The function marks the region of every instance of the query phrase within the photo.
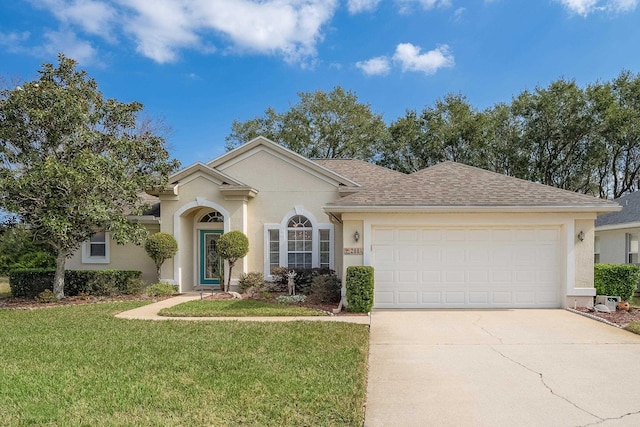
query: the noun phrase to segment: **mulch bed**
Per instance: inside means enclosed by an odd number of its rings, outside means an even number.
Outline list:
[[[586,313],[590,315],[598,318],[603,319],[620,327],[626,327],[630,323],[636,321],[640,321],[640,309],[635,308],[631,308],[628,312],[624,310],[617,310],[614,312],[608,313],[598,312],[594,312],[587,308],[583,307],[579,307],[575,310],[582,313]]]

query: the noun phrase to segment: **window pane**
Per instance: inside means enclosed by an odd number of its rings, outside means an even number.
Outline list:
[[[321,229],[320,231],[319,229],[319,236],[320,240],[327,241],[329,240],[329,234],[330,236],[329,230],[325,229]]]
[[[637,253],[638,251],[638,237],[636,234],[632,234],[631,236],[630,234],[630,248],[629,252],[632,253]]]
[[[90,246],[90,256],[95,257],[105,257],[106,255],[106,244],[104,243],[91,243]]]
[[[106,242],[106,236],[104,231],[100,231],[102,232],[97,232],[90,238],[90,242],[93,243],[102,243]]]
[[[279,242],[279,230],[277,229],[270,229],[269,232],[269,238],[271,242]]]
[[[323,252],[329,252],[330,247],[329,242],[321,242],[320,245],[320,251]]]

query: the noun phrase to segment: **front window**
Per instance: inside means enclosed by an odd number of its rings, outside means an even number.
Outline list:
[[[596,235],[594,242],[594,263],[600,263],[600,238],[597,236]]]
[[[301,212],[292,213],[284,217],[281,223],[265,224],[264,235],[264,276],[269,278],[274,268],[281,267],[301,269],[322,268],[333,269],[333,225],[329,223],[319,223],[312,217]]]
[[[287,238],[288,251],[287,252],[287,266],[290,268],[312,268],[313,250],[313,230],[311,222],[305,217],[301,215],[296,215],[290,219],[288,223]]]
[[[627,263],[632,264],[638,264],[638,234],[636,233],[634,234],[626,234],[626,243]]]
[[[91,238],[82,245],[82,262],[88,264],[104,264],[109,263],[109,236],[108,232],[102,231],[98,231],[90,237]]]

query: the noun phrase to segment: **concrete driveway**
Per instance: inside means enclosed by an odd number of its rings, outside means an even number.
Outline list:
[[[372,312],[367,399],[365,426],[588,426],[640,426],[640,336],[604,324],[564,310],[400,311],[381,310]]]

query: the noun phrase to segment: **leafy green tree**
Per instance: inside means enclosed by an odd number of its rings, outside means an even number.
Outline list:
[[[595,144],[597,156],[596,177],[599,187],[599,196],[617,198],[626,193],[635,191],[639,189],[640,171],[640,75],[634,75],[628,71],[624,71],[610,82],[592,84],[587,87],[586,92],[591,107],[590,114],[594,122],[593,143]]]
[[[448,94],[442,99],[437,99],[433,106],[428,106],[424,108],[420,115],[410,110],[402,117],[391,124],[389,130],[391,141],[384,147],[379,163],[402,172],[410,173],[447,160],[473,165],[479,162],[484,143],[485,131],[484,116],[470,105],[464,96],[459,94]]]
[[[226,138],[226,148],[230,150],[260,135],[281,143],[286,147],[308,158],[355,158],[371,161],[376,158],[381,148],[388,140],[387,128],[381,116],[372,112],[369,105],[358,102],[357,95],[338,86],[330,92],[318,91],[311,93],[299,92],[300,101],[284,113],[278,113],[272,108],[267,109],[264,115],[244,122],[233,121],[231,134]]]
[[[229,271],[225,288],[224,287],[225,292],[229,292],[232,270],[236,262],[247,254],[249,250],[249,242],[247,236],[240,231],[235,230],[224,234],[217,240],[217,249],[219,256],[228,262],[229,267]]]
[[[0,97],[0,208],[15,214],[30,230],[36,240],[48,243],[56,253],[56,271],[53,293],[59,298],[64,298],[64,271],[66,259],[98,230],[107,230],[118,243],[141,243],[147,235],[143,226],[128,221],[125,213],[140,214],[145,206],[140,194],[141,190],[161,187],[178,164],[166,151],[164,139],[147,131],[138,131],[136,124],[142,106],[139,102],[122,103],[114,99],[104,99],[95,82],[86,72],[77,70],[75,61],[60,54],[58,65],[44,64],[37,79],[10,90],[2,91]]]
[[[592,171],[597,167],[598,159],[596,148],[592,143],[593,120],[590,115],[586,93],[573,81],[566,81],[561,79],[552,83],[546,88],[537,87],[533,92],[525,91],[512,101],[512,113],[521,125],[520,136],[530,156],[530,178],[544,184],[582,193],[597,194],[598,190]]]
[[[144,248],[149,257],[153,260],[156,267],[158,282],[160,279],[160,270],[162,265],[166,260],[174,257],[178,249],[178,245],[176,239],[170,234],[163,232],[159,232],[151,235],[147,238],[144,244]]]
[[[45,244],[40,243],[33,241],[33,236],[29,229],[22,224],[8,223],[0,224],[0,275],[7,275],[10,270],[16,268],[50,268],[55,267],[55,258],[52,253],[52,248]]]

